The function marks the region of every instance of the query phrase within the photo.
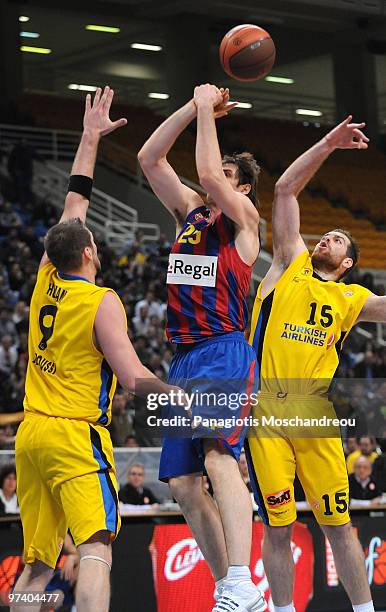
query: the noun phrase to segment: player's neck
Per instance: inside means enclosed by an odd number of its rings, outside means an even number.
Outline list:
[[[313,267],[313,270],[314,274],[320,278],[325,281],[331,281],[338,282],[339,278],[336,272],[331,272],[322,270],[315,267]]]
[[[67,272],[68,275],[82,278],[94,284],[95,284],[95,279],[96,275],[94,271],[93,270],[88,268],[83,267],[79,269]]]

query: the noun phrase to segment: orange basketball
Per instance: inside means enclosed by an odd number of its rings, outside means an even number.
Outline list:
[[[274,43],[268,32],[258,26],[249,24],[245,24],[234,27],[224,36],[219,49],[221,65],[226,73],[233,78],[240,81],[255,81],[261,79],[269,73],[275,61],[276,51]]]

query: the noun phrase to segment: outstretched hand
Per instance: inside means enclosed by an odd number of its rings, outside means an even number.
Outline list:
[[[353,115],[349,115],[346,119],[326,135],[326,139],[329,145],[335,149],[367,149],[368,147],[369,138],[360,130],[365,127],[365,123],[352,123]]]
[[[111,121],[109,114],[114,94],[114,91],[108,86],[106,86],[102,95],[102,89],[98,87],[96,91],[93,102],[92,102],[90,93],[86,96],[85,111],[83,122],[84,129],[89,129],[98,132],[100,136],[104,136],[113,131],[127,124],[127,118],[122,118],[115,121]]]

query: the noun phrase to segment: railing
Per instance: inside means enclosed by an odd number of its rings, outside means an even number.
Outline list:
[[[108,244],[115,247],[121,246],[129,240],[134,238],[135,232],[139,229],[143,231],[144,239],[153,241],[159,239],[160,231],[158,226],[154,224],[142,223],[138,221],[138,211],[124,203],[94,187],[92,195],[92,204],[88,212],[88,225],[93,229],[103,234]],[[51,163],[36,162],[35,166],[34,181],[34,191],[42,197],[47,199],[59,210],[63,210],[63,203],[67,193],[68,181],[68,174]]]
[[[80,139],[80,132],[76,131],[62,130],[54,130],[43,128],[24,126],[0,124],[0,146],[3,150],[10,149],[15,145],[20,143],[22,140],[26,140],[28,144],[39,156],[56,161],[73,159],[76,150]]]

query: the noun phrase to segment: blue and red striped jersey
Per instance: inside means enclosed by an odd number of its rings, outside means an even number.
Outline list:
[[[235,247],[235,224],[221,212],[212,225],[206,218],[207,208],[203,205],[190,212],[171,250],[167,276],[168,298],[167,321],[167,337],[173,343],[179,344],[200,342],[213,336],[236,331],[245,331],[248,315],[247,299],[252,271],[252,267],[243,262]]]

